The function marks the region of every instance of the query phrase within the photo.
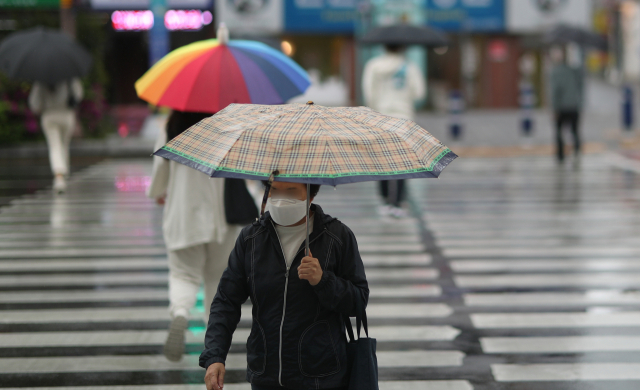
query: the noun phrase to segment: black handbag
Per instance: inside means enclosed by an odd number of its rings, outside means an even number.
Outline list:
[[[343,316],[349,339],[347,346],[347,351],[349,375],[349,381],[348,390],[379,390],[378,383],[378,365],[376,353],[376,347],[377,343],[376,339],[370,338],[368,334],[368,329],[366,313],[362,301],[358,299],[356,305],[357,313],[356,320],[358,340],[355,340],[351,322],[348,316]],[[360,338],[361,323],[367,338]]]
[[[224,189],[224,202],[226,222],[230,224],[247,225],[255,221],[259,215],[257,206],[254,199],[249,192],[243,179],[237,179],[225,178]]]

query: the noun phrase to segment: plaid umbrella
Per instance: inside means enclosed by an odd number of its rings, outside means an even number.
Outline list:
[[[264,180],[269,178],[274,171],[278,171],[275,180],[316,184],[335,185],[363,181],[437,177],[444,168],[458,156],[414,122],[383,115],[366,107],[327,107],[309,104],[266,105],[232,104],[215,115],[200,122],[172,140],[154,154],[197,169],[213,177],[225,177]]]
[[[309,103],[303,104],[268,105],[231,104],[216,114],[200,122],[173,139],[154,154],[195,168],[213,177],[221,177],[268,180],[262,204],[264,210],[272,180],[307,183],[306,253],[309,254],[309,184],[334,185],[364,181],[410,178],[437,178],[440,172],[458,156],[414,122],[383,115],[366,107],[322,107]]]

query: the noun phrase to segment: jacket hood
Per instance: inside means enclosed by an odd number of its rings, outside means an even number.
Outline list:
[[[387,53],[383,55],[374,59],[375,63],[375,69],[377,74],[381,74],[390,75],[395,74],[402,65],[402,64],[408,62],[404,55],[391,53]]]

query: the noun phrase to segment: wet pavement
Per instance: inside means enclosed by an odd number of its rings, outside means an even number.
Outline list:
[[[570,161],[561,167],[547,157],[455,160],[438,180],[412,180],[410,206],[414,217],[398,220],[379,217],[376,212],[379,201],[374,183],[322,188],[317,200],[327,212],[342,219],[356,233],[372,292],[368,312],[371,336],[377,338],[381,390],[558,389],[638,389],[640,385],[640,182],[636,173],[614,168],[604,155],[588,155],[578,165]],[[25,193],[29,179],[46,186],[43,170],[40,179],[24,178],[18,169],[3,184],[5,205],[0,211],[0,388],[43,389],[202,389],[203,370],[196,366],[204,331],[202,302],[193,309],[188,337],[188,354],[181,363],[168,363],[161,354],[168,324],[166,259],[161,230],[162,209],[143,196],[150,176],[150,159],[107,159],[73,174],[67,195],[53,196],[48,189],[34,190],[7,203],[9,198]],[[250,306],[246,306],[228,358],[226,383],[229,390],[249,390],[244,382],[245,343],[250,327]]]

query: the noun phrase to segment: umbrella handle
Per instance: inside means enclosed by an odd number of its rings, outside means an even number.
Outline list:
[[[309,245],[309,234],[310,236],[309,228],[310,228],[309,224],[309,220],[310,198],[310,185],[311,184],[307,183],[307,189],[306,210],[306,231],[305,248],[305,252],[306,256],[309,256],[310,252]]]
[[[265,191],[263,197],[261,208],[260,216],[262,217],[264,215],[266,204],[270,191],[273,182],[275,178],[275,174],[276,175],[280,174],[278,170],[274,170],[269,177],[267,184],[265,187]]]

